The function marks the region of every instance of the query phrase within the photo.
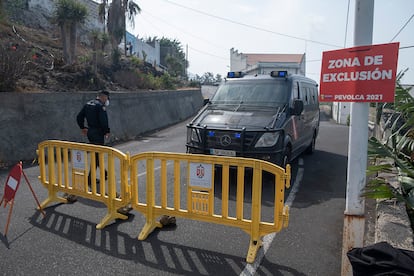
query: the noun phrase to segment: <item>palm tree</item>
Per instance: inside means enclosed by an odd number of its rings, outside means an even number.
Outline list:
[[[124,39],[124,50],[126,56],[126,15],[131,23],[131,27],[135,27],[134,16],[141,12],[141,8],[134,1],[130,0],[113,0],[109,6],[106,18],[106,9],[108,6],[108,0],[102,0],[99,9],[99,14],[101,22],[104,23],[106,19],[107,29],[111,37],[111,41],[113,49],[116,49],[117,45]]]
[[[103,32],[106,33],[107,15],[108,1],[108,0],[102,0],[101,4],[99,4],[98,9],[98,11],[99,21],[104,25]]]
[[[72,0],[58,0],[55,12],[54,19],[61,28],[62,41],[63,49],[63,54],[64,60],[66,64],[72,64],[75,62],[77,35],[77,25],[84,22],[87,16],[87,8],[83,5],[76,1]]]
[[[92,42],[93,53],[92,58],[92,64],[93,72],[96,73],[97,71],[98,66],[102,65],[103,63],[103,54],[106,46],[109,40],[107,34],[96,30],[93,30],[90,35]]]

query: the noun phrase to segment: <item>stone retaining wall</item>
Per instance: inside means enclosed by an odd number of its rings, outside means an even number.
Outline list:
[[[82,142],[86,142],[86,138],[80,135],[80,130],[76,123],[76,115],[87,101],[96,97],[96,92],[62,93],[25,93],[1,92],[0,97],[0,162],[16,162],[20,160],[30,160],[35,158],[38,143],[44,140],[55,139]],[[111,130],[111,137],[109,142],[124,141],[131,140],[144,133],[163,128],[193,116],[203,106],[203,98],[200,90],[180,90],[174,91],[126,92],[112,92],[110,98],[110,105],[108,109],[109,122]]]

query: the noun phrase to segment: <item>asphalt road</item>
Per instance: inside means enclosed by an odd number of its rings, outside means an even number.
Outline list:
[[[72,204],[58,204],[47,208],[45,219],[36,209],[36,203],[24,178],[17,193],[7,237],[4,233],[9,207],[0,209],[0,275],[222,275],[340,275],[343,217],[345,203],[348,127],[334,124],[323,117],[315,153],[311,155],[303,155],[292,163],[292,187],[286,191],[286,203],[291,206],[289,227],[276,234],[267,235],[264,239],[264,244],[254,264],[247,265],[245,260],[249,243],[249,235],[236,228],[178,218],[176,227],[155,230],[145,241],[139,241],[137,237],[146,219],[139,213],[132,211],[127,221],[118,221],[101,230],[96,230],[95,226],[106,213],[105,205],[84,199]],[[124,152],[136,153],[147,151],[162,151],[185,152],[186,131],[184,122],[135,141],[114,146]],[[46,191],[37,179],[39,167],[26,165],[23,169],[40,201],[46,198]],[[2,196],[8,171],[2,170],[0,174],[0,196]],[[269,206],[263,208],[265,213],[273,209]]]

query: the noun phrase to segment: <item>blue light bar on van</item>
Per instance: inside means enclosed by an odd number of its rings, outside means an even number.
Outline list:
[[[288,72],[286,71],[271,71],[271,74],[270,72],[271,77],[275,77],[284,78],[288,76]]]
[[[239,78],[243,77],[243,72],[239,71],[241,72],[228,72],[227,74],[227,78]]]
[[[215,136],[215,132],[213,131],[208,131],[207,135],[210,137],[214,137]]]

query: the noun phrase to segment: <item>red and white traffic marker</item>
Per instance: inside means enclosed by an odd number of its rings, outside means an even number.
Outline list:
[[[21,176],[23,175],[35,199],[41,213],[45,216],[45,212],[41,209],[40,204],[31,186],[29,181],[22,168],[22,162],[17,163],[11,170],[7,178],[4,190],[3,196],[0,202],[0,207],[4,203],[4,208],[9,204],[11,205],[9,212],[4,235],[6,236],[8,231],[8,227],[10,222],[12,210],[13,209],[14,201],[15,196],[20,184]]]

